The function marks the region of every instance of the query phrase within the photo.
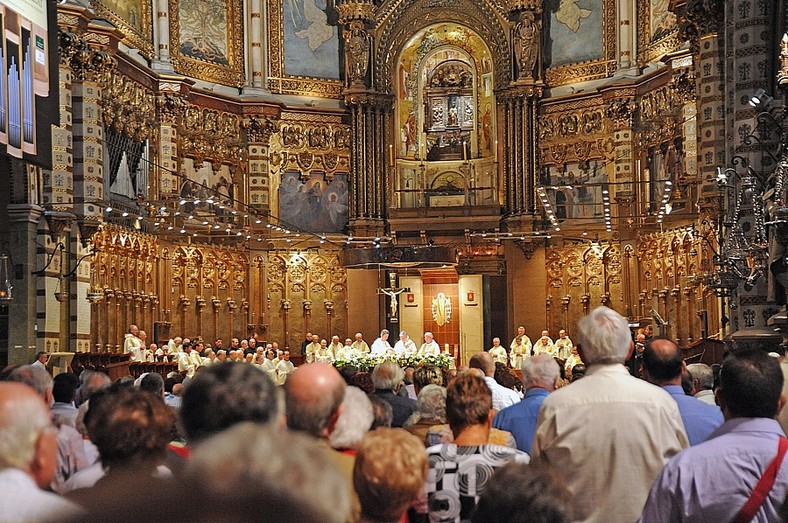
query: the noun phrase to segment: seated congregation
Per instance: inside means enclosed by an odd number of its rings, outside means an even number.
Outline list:
[[[578,322],[579,357],[588,371],[568,381],[565,367],[548,351],[521,358],[522,383],[512,384],[512,375],[490,350],[473,355],[468,366],[449,372],[434,365],[403,369],[393,361],[381,362],[370,372],[318,362],[297,366],[281,387],[253,365],[211,364],[179,384],[181,395],[157,373],[113,383],[103,373],[61,374],[52,379],[45,369],[30,365],[3,371],[0,381],[0,522],[41,521],[147,521],[462,522],[620,523],[786,521],[784,505],[788,494],[788,467],[781,463],[788,441],[776,418],[784,402],[782,361],[763,351],[737,351],[728,355],[717,378],[706,366],[686,366],[675,343],[658,337],[643,344],[641,377],[634,377],[624,365],[635,347],[625,318],[602,306]]]

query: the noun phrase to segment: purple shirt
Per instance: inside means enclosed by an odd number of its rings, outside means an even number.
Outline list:
[[[730,522],[745,504],[764,471],[776,456],[779,437],[785,435],[776,420],[765,418],[736,418],[726,422],[709,436],[707,441],[682,451],[671,459],[654,482],[639,523]],[[781,521],[779,510],[788,495],[788,464],[785,459],[780,468],[773,488],[753,520],[754,523],[777,523]]]

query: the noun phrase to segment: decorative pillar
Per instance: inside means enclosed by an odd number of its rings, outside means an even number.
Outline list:
[[[247,66],[248,76],[243,91],[243,95],[258,94],[263,94],[267,92],[265,84],[265,70],[266,60],[264,32],[264,18],[263,14],[264,8],[262,0],[246,0],[246,7],[245,12],[248,13],[246,29],[245,34],[248,35],[247,58]]]
[[[634,89],[615,89],[604,94],[610,100],[605,110],[605,116],[609,121],[613,136],[612,147],[606,168],[609,182],[616,182],[611,184],[607,190],[611,193],[606,195],[603,188],[602,196],[609,196],[610,200],[616,202],[617,209],[613,210],[612,214],[619,216],[633,216],[632,204],[636,198],[634,187],[632,183],[634,179],[634,138],[633,125],[636,108],[634,97]],[[612,222],[606,222],[608,233],[611,229]]]
[[[152,69],[156,71],[167,72],[172,72],[173,68],[170,59],[170,51],[169,47],[170,39],[169,12],[169,0],[154,0],[153,4],[156,9],[154,19],[155,28],[154,33],[155,57],[151,65]]]
[[[387,199],[389,180],[387,174],[392,168],[392,159],[388,153],[389,145],[395,144],[392,117],[393,95],[372,91],[370,59],[373,53],[374,42],[365,27],[374,17],[375,7],[371,0],[345,0],[338,3],[339,24],[344,26],[342,35],[345,42],[346,87],[343,94],[351,115],[351,150],[349,194],[349,224],[350,234],[357,237],[379,237],[385,235],[385,221],[387,213]]]
[[[188,105],[186,101],[187,86],[181,79],[161,80],[158,87],[160,95],[157,101],[157,108],[159,124],[159,143],[156,155],[158,160],[154,166],[152,191],[157,191],[150,197],[160,199],[175,198],[179,195],[180,183],[177,175],[180,171],[180,165],[178,147],[178,124]]]
[[[249,197],[248,201],[251,207],[267,213],[270,209],[270,185],[268,177],[269,168],[268,155],[270,137],[279,130],[279,122],[271,115],[253,115],[248,117],[243,121],[242,126],[246,131],[246,138],[248,157],[248,185]],[[252,224],[252,230],[256,229],[255,225],[260,224]]]
[[[516,230],[523,225],[519,223],[527,215],[532,215],[535,211],[535,192],[538,167],[537,157],[538,141],[536,121],[537,115],[536,101],[541,97],[543,89],[538,85],[522,86],[518,85],[510,88],[499,97],[503,115],[503,131],[504,150],[503,159],[506,212],[512,216],[512,220],[519,222],[512,225]]]
[[[534,0],[509,0],[507,7],[511,26],[512,60],[514,67],[514,82],[498,97],[499,111],[503,120],[503,166],[505,211],[509,214],[506,225],[513,230],[522,230],[528,227],[535,213],[535,194],[538,166],[537,153],[538,149],[537,102],[543,93],[542,26],[542,2]]]

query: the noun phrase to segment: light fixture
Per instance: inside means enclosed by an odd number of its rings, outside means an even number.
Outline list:
[[[7,302],[13,300],[13,285],[11,284],[10,273],[10,259],[8,255],[4,254],[0,258],[0,302]]]
[[[765,109],[774,99],[773,97],[766,93],[764,89],[760,88],[755,92],[755,94],[749,98],[749,104],[753,107],[759,109]]]

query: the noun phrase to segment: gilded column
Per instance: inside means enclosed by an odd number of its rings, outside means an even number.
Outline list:
[[[390,94],[375,92],[372,88],[371,57],[373,53],[374,42],[366,27],[374,17],[375,7],[371,0],[345,0],[338,3],[339,24],[343,26],[342,36],[345,43],[345,70],[346,86],[344,92],[345,102],[351,112],[351,162],[349,208],[349,226],[351,235],[358,237],[379,237],[385,235],[385,223],[390,180],[386,173],[391,170],[393,160],[388,153],[389,145],[393,144],[393,134],[390,127],[393,98]]]
[[[538,167],[537,153],[538,149],[537,102],[543,92],[542,27],[542,2],[534,0],[510,0],[507,7],[511,24],[511,50],[514,67],[514,82],[498,97],[499,108],[504,122],[503,139],[505,146],[503,154],[504,199],[509,229],[521,230],[528,226],[523,221],[532,219],[536,211],[535,196]]]

